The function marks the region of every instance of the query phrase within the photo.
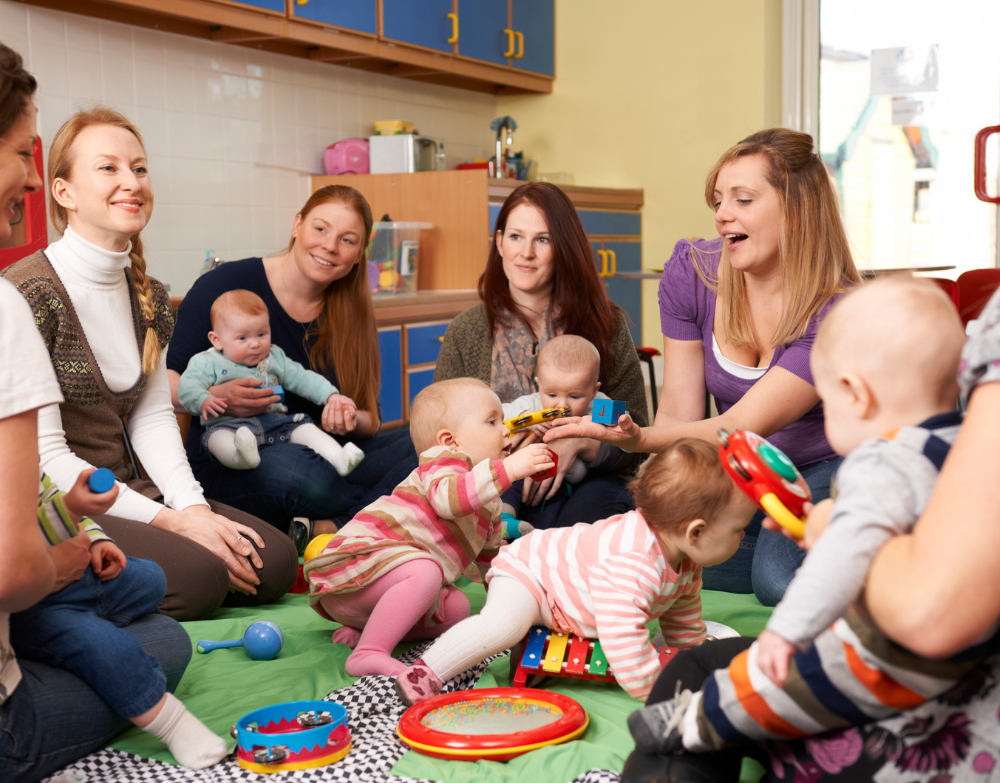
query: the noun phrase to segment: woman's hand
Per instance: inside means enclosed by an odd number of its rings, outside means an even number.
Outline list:
[[[322,414],[322,428],[327,431],[339,435],[344,435],[352,432],[357,428],[359,415],[356,403],[351,398],[338,394],[333,394],[328,398]]]
[[[558,456],[557,471],[556,476],[539,482],[535,481],[529,477],[524,480],[522,501],[528,505],[534,506],[554,496],[562,484],[565,474],[577,458],[592,460],[596,457],[599,444],[592,439],[579,438],[560,441],[546,445]]]
[[[251,417],[264,413],[269,405],[280,402],[281,398],[273,393],[270,387],[262,387],[261,379],[251,378],[241,378],[211,387],[207,390],[214,396],[225,401],[225,411],[232,417]]]
[[[80,579],[91,562],[90,548],[91,544],[88,534],[82,530],[76,536],[53,546],[48,550],[49,555],[55,566],[56,574],[56,581],[50,591],[50,595],[61,590]]]
[[[638,427],[628,414],[620,416],[617,426],[608,426],[593,422],[590,416],[557,419],[552,421],[553,426],[545,435],[543,439],[547,443],[566,438],[590,438],[613,445],[630,452],[642,452],[643,427]]]
[[[229,573],[231,589],[248,594],[256,594],[255,585],[259,584],[259,579],[251,567],[251,561],[257,569],[262,568],[262,561],[252,543],[256,544],[258,548],[264,548],[264,542],[252,528],[234,522],[211,511],[208,506],[194,505],[179,511],[164,507],[158,515],[152,520],[152,524],[183,536],[203,546],[222,560]]]

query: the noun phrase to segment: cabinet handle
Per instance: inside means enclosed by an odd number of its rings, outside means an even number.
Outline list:
[[[603,278],[608,276],[608,251],[604,250],[597,250],[596,252],[600,259],[600,266],[599,277]]]
[[[518,53],[513,55],[514,59],[519,59],[523,57],[524,53],[524,36],[522,32],[514,32],[515,37],[516,35],[518,46]]]
[[[616,276],[616,252],[609,249],[605,251],[608,255],[610,259],[610,269],[607,276]]]
[[[515,34],[512,29],[506,29],[503,31],[508,37],[508,47],[507,51],[502,55],[505,57],[510,57],[514,55],[515,51],[515,42],[514,38]]]
[[[450,13],[445,16],[451,20],[452,26],[452,33],[450,38],[448,38],[446,42],[450,44],[454,44],[458,42],[459,38],[458,15],[455,13]],[[299,0],[300,3],[303,0]]]
[[[310,1],[308,0],[296,0],[296,4],[301,6],[306,4]]]

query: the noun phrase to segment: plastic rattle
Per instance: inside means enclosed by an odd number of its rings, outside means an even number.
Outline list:
[[[283,646],[283,634],[279,626],[270,621],[256,621],[247,628],[242,638],[237,640],[218,642],[206,640],[198,641],[197,648],[198,653],[207,653],[216,649],[242,646],[249,657],[255,660],[272,660],[279,655]]]
[[[106,493],[115,485],[115,477],[113,472],[106,468],[97,468],[87,479],[90,490],[95,493]]]
[[[571,416],[571,411],[567,408],[550,408],[532,412],[527,412],[511,418],[504,420],[505,425],[511,433],[515,433],[534,425],[542,423],[558,418]]]
[[[804,504],[812,499],[810,489],[796,467],[785,454],[760,436],[750,431],[736,430],[730,433],[720,428],[718,434],[721,444],[719,454],[723,467],[739,488],[757,504],[763,511],[797,538],[803,538],[805,527]]]

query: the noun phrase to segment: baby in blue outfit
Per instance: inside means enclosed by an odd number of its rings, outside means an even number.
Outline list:
[[[316,426],[307,415],[300,413],[289,416],[287,407],[280,402],[272,404],[262,415],[243,418],[225,417],[226,400],[211,393],[211,387],[236,379],[257,378],[267,387],[282,387],[318,405],[331,406],[339,390],[323,376],[288,358],[280,347],[272,346],[268,310],[262,299],[250,291],[240,289],[227,292],[216,299],[211,310],[212,331],[207,334],[213,347],[192,357],[179,382],[177,397],[187,410],[207,422],[210,415],[215,421],[206,429],[203,445],[224,466],[239,470],[254,469],[260,464],[259,449],[278,440],[301,444],[311,449],[331,463],[341,476],[350,473],[365,456],[353,442],[341,446],[333,437]]]

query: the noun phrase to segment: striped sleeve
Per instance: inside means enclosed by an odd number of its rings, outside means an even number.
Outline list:
[[[661,576],[649,560],[636,554],[621,553],[610,556],[590,570],[589,585],[594,607],[595,622],[601,644],[618,682],[631,696],[645,701],[660,670],[658,655],[650,640],[646,623],[651,615],[653,602],[660,592]]]
[[[82,517],[79,523],[74,522],[64,502],[65,493],[59,490],[49,477],[43,473],[41,477],[41,487],[38,503],[38,520],[43,535],[49,545],[54,545],[74,537],[83,529],[88,535],[92,544],[98,540],[112,540],[95,521],[87,517]]]
[[[701,591],[702,584],[701,569],[697,568],[690,582],[678,594],[676,599],[660,617],[659,622],[664,641],[668,646],[681,649],[698,645],[704,642],[707,637],[707,630],[702,614]]]
[[[469,458],[453,453],[447,452],[417,468],[421,478],[428,481],[427,498],[435,512],[442,518],[452,520],[473,514],[489,502],[497,499],[511,484],[501,460],[492,461],[485,460],[468,470]]]

